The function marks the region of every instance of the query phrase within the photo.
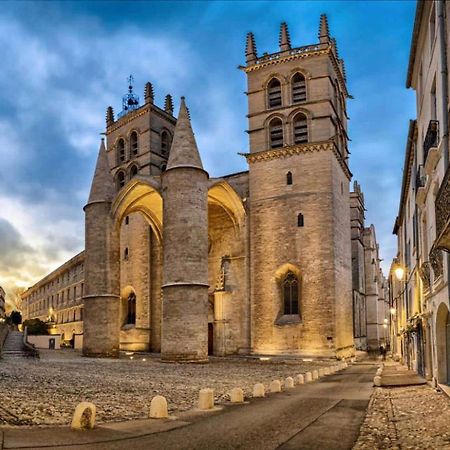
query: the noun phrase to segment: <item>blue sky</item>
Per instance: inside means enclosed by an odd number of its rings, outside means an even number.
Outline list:
[[[128,74],[133,73],[137,92],[142,98],[145,81],[151,81],[155,86],[156,103],[162,105],[167,92],[174,96],[177,110],[179,96],[186,96],[204,165],[212,177],[246,169],[246,162],[236,153],[247,151],[245,77],[236,67],[244,62],[245,34],[254,31],[259,54],[277,51],[280,22],[288,22],[293,47],[316,43],[319,17],[324,12],[328,14],[331,34],[337,39],[340,55],[345,59],[349,90],[355,99],[348,102],[351,169],[365,192],[368,224],[375,223],[385,269],[394,255],[396,244],[392,229],[397,211],[408,120],[415,117],[414,93],[404,88],[415,7],[415,1],[376,1],[205,2],[85,1],[3,2],[0,17],[0,43],[2,62],[0,75],[0,283],[11,293],[17,287],[29,286],[84,247],[84,218],[82,209],[88,194],[107,106],[111,105],[119,112]]]

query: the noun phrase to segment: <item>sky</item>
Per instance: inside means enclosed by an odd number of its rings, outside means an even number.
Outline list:
[[[396,252],[396,240],[392,230],[398,207],[408,121],[415,118],[414,92],[406,89],[405,83],[416,1],[245,1],[158,2],[142,1],[62,1],[4,1],[0,13],[0,282],[11,299],[16,289],[28,287],[84,248],[84,206],[87,199],[101,136],[105,126],[105,112],[108,105],[120,112],[122,94],[126,92],[128,76],[133,73],[136,93],[143,99],[143,87],[148,80],[154,84],[156,104],[162,106],[167,92],[174,97],[177,112],[180,96],[185,95],[205,169],[214,177],[247,169],[246,160],[237,153],[248,152],[246,88],[245,74],[236,68],[245,62],[245,36],[248,31],[254,31],[258,53],[277,51],[280,22],[287,21],[293,48],[316,43],[320,13],[328,14],[331,35],[336,38],[340,56],[345,60],[349,91],[354,98],[348,101],[351,170],[365,193],[367,225],[375,224],[385,273]]]

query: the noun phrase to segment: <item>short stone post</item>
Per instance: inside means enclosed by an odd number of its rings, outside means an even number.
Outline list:
[[[271,391],[269,392],[281,392],[281,382],[278,380],[273,380],[270,384],[269,390]]]
[[[305,375],[305,382],[307,383],[312,381],[312,374],[311,372],[307,372]]]
[[[81,402],[76,406],[71,425],[71,429],[93,429],[95,424],[96,407],[93,403],[89,402]]]
[[[164,418],[168,418],[168,408],[166,399],[162,396],[158,395],[152,399],[150,406],[149,417],[152,418],[159,419]]]
[[[319,371],[317,370],[313,370],[312,373],[312,379],[315,380],[319,379]]]
[[[198,405],[198,409],[202,410],[206,410],[213,409],[214,407],[214,393],[213,389],[207,388],[200,390],[199,395]]]
[[[254,398],[263,397],[265,396],[265,389],[263,384],[262,383],[258,383],[254,385],[252,395]]]
[[[233,403],[240,403],[244,402],[244,393],[242,389],[240,388],[233,388],[230,392],[230,401]]]
[[[298,374],[296,377],[296,381],[298,385],[304,384],[305,383],[304,376],[303,374]]]
[[[285,384],[284,384],[286,389],[289,389],[294,387],[294,381],[292,377],[287,377],[285,380]]]
[[[381,376],[377,376],[379,375],[375,376],[373,382],[375,386],[381,386]]]

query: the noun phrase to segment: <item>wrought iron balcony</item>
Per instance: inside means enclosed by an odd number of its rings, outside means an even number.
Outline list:
[[[426,135],[423,143],[424,161],[424,165],[426,161],[430,150],[430,149],[438,146],[439,136],[439,122],[436,120],[430,120]]]
[[[450,251],[450,166],[447,170],[438,192],[436,199],[435,206],[436,228],[436,240],[434,245],[435,247],[443,250]]]

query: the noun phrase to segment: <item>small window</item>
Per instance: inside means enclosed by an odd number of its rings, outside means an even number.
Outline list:
[[[300,73],[296,73],[293,77],[292,80],[292,102],[295,103],[301,103],[306,101],[306,81],[304,76]]]
[[[286,175],[286,183],[287,185],[291,185],[293,184],[293,180],[292,173],[289,171]]]
[[[129,223],[129,216],[126,216],[125,223],[127,226]]]
[[[130,150],[132,157],[134,157],[138,155],[138,135],[135,131],[131,133],[130,138]]]
[[[130,170],[130,178],[132,178],[138,174],[138,170],[137,166],[133,165]]]
[[[269,108],[273,108],[282,106],[282,99],[281,84],[279,80],[275,78],[274,78],[269,82],[267,90],[268,96],[268,102]]]
[[[170,150],[171,142],[171,138],[170,134],[166,131],[163,131],[161,134],[161,154],[165,156],[167,156]]]
[[[125,142],[123,139],[119,139],[117,143],[117,152],[118,162],[119,164],[125,161]]]
[[[270,121],[269,127],[270,141],[270,148],[275,148],[282,147],[283,145],[283,128],[281,119],[277,118],[275,118]]]
[[[119,171],[117,175],[117,185],[118,189],[121,189],[125,184],[125,175],[123,171]]]
[[[127,303],[127,324],[135,325],[136,321],[136,296],[133,292],[128,296]]]
[[[299,293],[299,285],[298,280],[294,273],[288,272],[285,277],[282,284],[284,311],[284,315],[299,315],[299,299],[298,301]]]
[[[294,133],[294,143],[297,144],[308,143],[307,117],[302,113],[300,113],[295,116],[293,123]]]
[[[129,258],[129,250],[127,246],[124,251],[124,260],[128,260]]]
[[[299,213],[297,217],[297,226],[300,227],[304,227],[304,217],[302,213]]]

